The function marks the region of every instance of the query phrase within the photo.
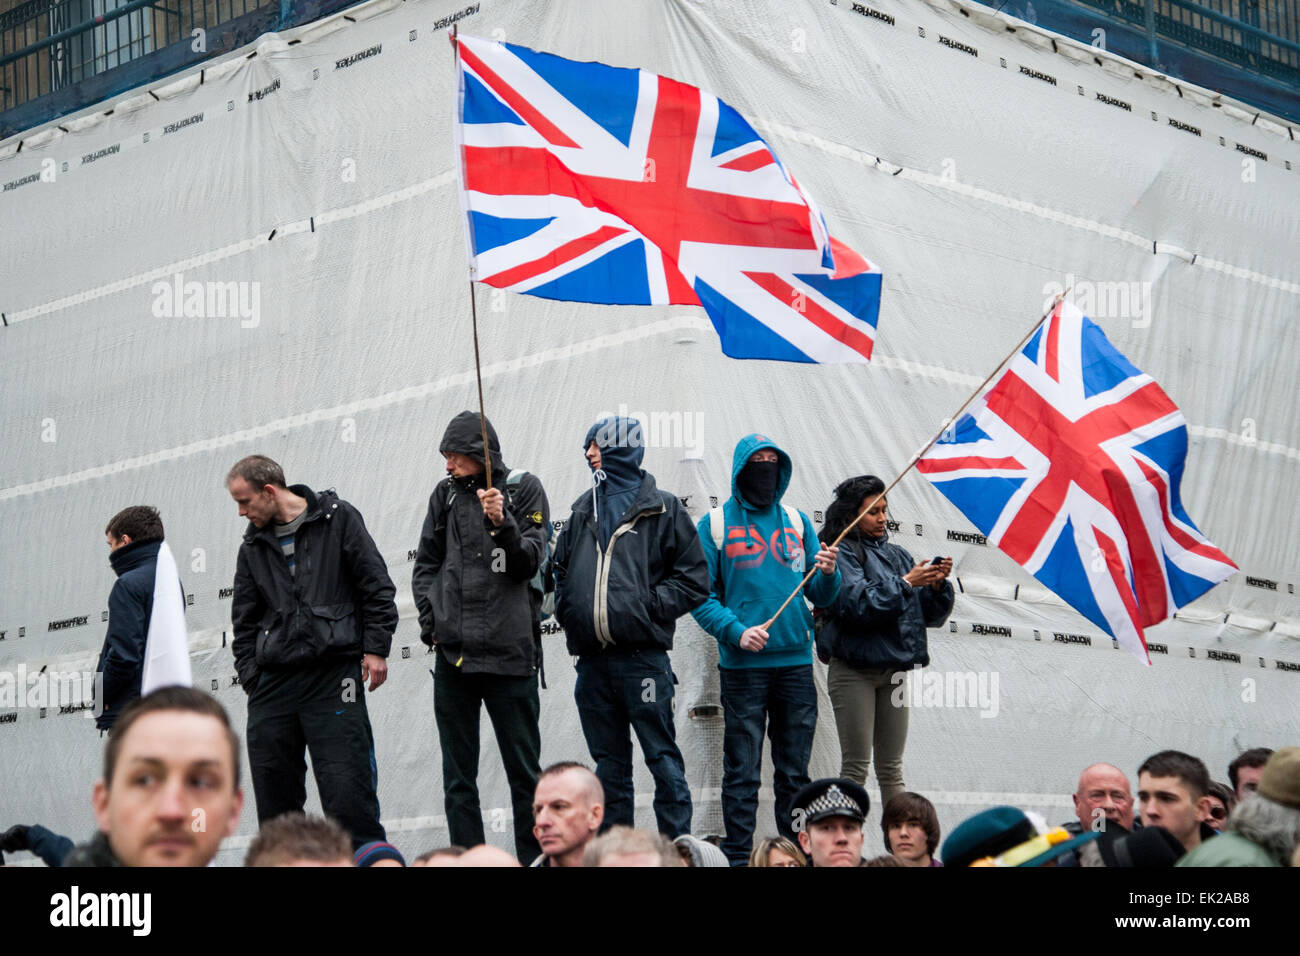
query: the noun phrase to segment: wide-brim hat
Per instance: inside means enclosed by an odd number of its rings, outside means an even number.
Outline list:
[[[1274,802],[1293,809],[1300,809],[1300,747],[1285,747],[1274,752],[1265,764],[1257,785],[1257,793]]]
[[[969,818],[953,830],[942,846],[941,858],[946,867],[967,867],[989,859],[1004,858],[995,865],[1032,867],[1043,865],[1098,838],[1099,833],[1091,832],[1075,836],[1060,828],[1040,834],[1022,810],[1008,806],[998,806],[980,812]]]

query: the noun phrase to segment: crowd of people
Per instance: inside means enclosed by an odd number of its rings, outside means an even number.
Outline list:
[[[895,674],[929,663],[926,628],[940,626],[952,611],[951,557],[917,561],[889,538],[884,483],[866,474],[836,486],[820,536],[809,517],[781,501],[794,471],[790,455],[761,433],[741,438],[733,455],[730,498],[693,524],[679,500],[643,469],[642,425],[626,417],[607,417],[587,429],[580,448],[592,481],[554,537],[549,502],[538,476],[506,466],[491,422],[465,411],[450,420],[439,446],[448,472],[430,494],[411,577],[422,639],[434,652],[434,715],[440,746],[449,846],[416,860],[424,865],[941,865],[977,865],[991,860],[1104,866],[1160,849],[1195,863],[1261,853],[1286,866],[1300,839],[1300,749],[1282,749],[1267,765],[1251,750],[1230,767],[1233,790],[1213,783],[1200,760],[1169,750],[1155,755],[1138,770],[1142,830],[1137,830],[1129,781],[1122,771],[1099,763],[1083,772],[1075,799],[1078,821],[1053,829],[1008,806],[987,810],[960,824],[942,846],[935,807],[903,782],[908,709],[894,700]],[[260,832],[248,852],[248,865],[403,865],[380,822],[374,741],[365,698],[382,687],[398,618],[393,581],[359,511],[332,491],[287,484],[279,463],[255,454],[232,466],[225,486],[248,525],[238,551],[231,609],[235,670],[249,701],[245,741]],[[107,733],[103,775],[93,790],[98,836],[74,850],[37,827],[11,829],[1,848],[43,848],[65,865],[207,864],[238,823],[243,802],[238,739],[221,704],[201,691],[171,687],[140,697],[155,566],[164,528],[156,509],[137,505],[116,515],[105,530],[116,582],[103,652],[99,727]],[[692,802],[674,726],[671,650],[677,620],[689,613],[717,642],[724,727],[721,799],[725,832],[713,841],[692,835]],[[573,762],[541,768],[539,681],[545,687],[541,623],[552,613],[576,662],[575,701],[594,770]],[[514,855],[486,845],[477,784],[482,708],[491,722],[509,785],[513,816]],[[841,752],[840,777],[812,781],[808,771],[817,716],[812,653],[825,663]],[[632,732],[654,780],[655,833],[634,829]],[[773,762],[776,838],[754,844],[764,737]],[[864,785],[874,755],[886,856],[863,862],[863,831],[871,806]],[[304,816],[306,755],[310,756],[324,817]],[[1201,845],[1214,822],[1229,832]],[[1234,808],[1246,783],[1259,790]]]
[[[863,858],[864,832],[872,808],[865,788],[843,777],[814,780],[793,794],[796,840],[778,836],[756,842],[744,863],[756,867],[951,866],[1045,866],[1130,867],[1300,865],[1300,746],[1273,751],[1261,748],[1245,752],[1229,765],[1231,810],[1217,815],[1208,770],[1199,758],[1173,750],[1155,753],[1139,767],[1136,799],[1122,769],[1097,763],[1082,771],[1074,798],[1075,820],[1051,828],[1020,809],[1002,805],[973,814],[943,839],[935,807],[925,796],[905,790],[888,801],[878,819],[886,855]],[[237,827],[243,804],[238,739],[221,704],[200,689],[168,686],[129,703],[106,743],[102,778],[95,784],[92,803],[100,832],[81,847],[38,826],[10,828],[0,839],[0,850],[30,849],[54,866],[206,866]],[[531,867],[725,867],[732,864],[716,839],[612,825],[605,816],[606,796],[599,776],[580,762],[562,762],[541,771],[531,801],[532,835],[540,849]],[[291,811],[266,820],[246,851],[245,866],[408,866],[401,852],[383,839],[354,846],[354,838],[334,819]],[[410,866],[521,866],[513,854],[482,842],[473,846],[447,845],[419,855]]]

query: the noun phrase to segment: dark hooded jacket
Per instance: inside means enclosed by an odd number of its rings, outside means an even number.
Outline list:
[[[238,554],[231,611],[234,634],[232,647],[241,683],[250,694],[256,677],[263,669],[282,670],[298,668],[326,658],[359,658],[364,653],[387,657],[398,621],[394,587],[384,560],[356,508],[338,497],[332,489],[316,493],[303,484],[288,489],[307,500],[306,515],[294,538],[295,573],[290,570],[271,522],[261,528],[250,522]]]
[[[634,502],[645,475],[640,466],[644,457],[644,443],[640,423],[634,419],[613,416],[600,420],[588,430],[583,443],[584,454],[594,440],[601,451],[601,467],[593,473],[594,509],[597,532],[602,548],[606,548],[621,519]]]
[[[486,486],[485,475],[442,479],[430,496],[413,571],[412,588],[419,615],[421,640],[432,647],[435,643],[449,662],[467,672],[523,677],[537,672],[540,662],[540,632],[537,609],[530,581],[546,555],[549,506],[539,478],[527,472],[517,483],[507,483],[509,471],[503,462],[496,434],[489,421],[487,426],[494,487],[502,488],[508,498],[502,525],[496,528],[484,514],[476,492]],[[485,459],[479,413],[466,411],[455,416],[446,428],[439,451],[459,453],[483,463]]]
[[[108,628],[95,671],[102,675],[103,704],[95,723],[99,730],[111,729],[125,705],[141,695],[143,664],[148,630],[152,609],[157,559],[162,539],[155,539],[130,543],[110,553],[110,563],[118,577],[110,593]]]
[[[589,431],[584,447],[594,438],[602,451],[602,470],[620,476],[613,495],[602,495],[600,488],[586,492],[572,504],[572,515],[557,540],[554,562],[556,581],[556,618],[565,631],[569,654],[627,653],[636,650],[671,650],[676,619],[697,607],[708,595],[708,573],[699,540],[688,514],[676,497],[657,488],[654,477],[638,468],[643,449],[639,442],[640,427],[631,419],[606,419]],[[634,473],[637,477],[635,485],[626,479]]]
[[[888,541],[888,534],[875,538],[853,532],[845,536],[840,545],[838,563],[843,575],[843,584],[834,605],[827,610],[826,622],[817,638],[819,652],[860,668],[906,668],[929,663],[926,627],[940,627],[947,619],[955,603],[952,583],[946,580],[938,593],[928,586],[913,589],[902,578],[916,566],[912,556],[903,548]]]

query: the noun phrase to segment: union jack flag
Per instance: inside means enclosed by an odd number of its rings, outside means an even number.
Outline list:
[[[821,363],[868,361],[873,347],[881,287],[881,271],[831,236],[811,199],[756,132],[731,106],[695,87],[640,70],[571,61],[522,47],[463,36],[457,42],[460,82],[456,130],[472,277],[491,286],[547,298],[605,304],[700,304],[709,315],[727,356]]]
[[[990,540],[1080,613],[1150,665],[1143,632],[1237,571],[1235,564],[1204,537],[1184,510],[1179,493],[1188,444],[1186,423],[1179,409],[1152,378],[1138,370],[1108,341],[1101,329],[1071,304],[1061,301],[984,397],[918,462],[918,467]]]

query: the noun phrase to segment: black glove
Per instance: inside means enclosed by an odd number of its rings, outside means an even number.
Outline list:
[[[14,852],[29,850],[28,835],[29,827],[25,825],[14,825],[0,836],[0,852]]]

